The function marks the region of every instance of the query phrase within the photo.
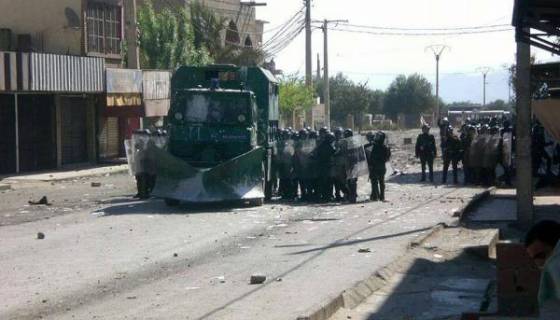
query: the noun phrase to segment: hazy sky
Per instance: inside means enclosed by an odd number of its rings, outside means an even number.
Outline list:
[[[433,55],[425,51],[426,46],[435,43],[444,43],[452,49],[443,55],[440,66],[440,94],[446,102],[469,100],[475,102],[482,102],[482,76],[475,70],[482,66],[488,66],[494,70],[488,77],[487,100],[491,101],[499,98],[507,100],[508,92],[507,72],[503,71],[503,65],[513,63],[515,58],[514,31],[487,34],[452,36],[425,36],[421,37],[389,36],[344,33],[336,31],[329,31],[330,65],[331,75],[341,71],[357,81],[367,81],[370,87],[385,90],[397,74],[421,73],[435,84],[435,61]],[[391,27],[421,28],[460,27],[511,23],[513,0],[393,0],[389,1],[375,0],[313,0],[312,18],[317,20],[328,19],[348,19],[352,24]],[[258,8],[257,17],[269,22],[264,30],[276,27],[284,22],[302,7],[302,0],[267,0],[268,6]],[[288,73],[298,72],[303,75],[305,71],[304,53],[305,47],[303,32],[293,43],[276,57],[277,67]],[[314,71],[316,63],[316,54],[320,53],[322,59],[323,35],[321,30],[313,30]],[[535,49],[539,61],[559,60],[557,56],[553,57],[548,53]],[[266,32],[265,39],[270,36],[275,32]]]

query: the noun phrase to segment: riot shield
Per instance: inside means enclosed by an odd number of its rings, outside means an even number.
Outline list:
[[[469,151],[469,162],[472,168],[483,168],[483,155],[485,151],[487,141],[490,137],[487,135],[478,135],[472,140],[471,147]]]
[[[340,152],[345,157],[346,178],[349,179],[357,178],[361,176],[368,175],[369,171],[366,154],[364,147],[364,141],[363,137],[358,135],[341,140],[342,142]]]
[[[503,134],[502,155],[502,164],[508,168],[512,166],[512,154],[513,140],[513,136],[511,132],[507,132]]]
[[[488,136],[486,141],[483,156],[483,162],[482,164],[483,168],[493,169],[496,167],[499,160],[499,150],[501,138],[499,134]]]
[[[156,185],[152,194],[157,197],[197,203],[216,202],[234,200],[247,200],[264,198],[264,190],[263,186],[264,176],[262,162],[266,151],[262,148],[257,148],[247,153],[209,169],[203,169],[197,168],[163,150],[152,145],[149,149],[157,159],[157,176]]]
[[[309,140],[308,139],[299,141],[295,144],[294,163],[294,167],[296,176],[301,179],[312,179],[316,177],[315,172],[313,155],[316,148],[317,144],[316,140]]]
[[[283,141],[277,141],[277,154],[275,164],[276,162],[277,170],[280,179],[284,179],[291,178],[293,174],[294,168],[293,169],[294,162],[295,148],[293,140],[287,140]]]
[[[151,174],[155,174],[155,166],[152,165],[153,156],[148,152],[148,147],[150,144],[151,137],[146,134],[133,134],[130,140],[125,141],[125,148],[127,156],[127,160],[129,165],[129,172],[132,176],[146,173]]]

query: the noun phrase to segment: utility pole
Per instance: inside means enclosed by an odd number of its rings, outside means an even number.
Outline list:
[[[450,46],[440,44],[431,45],[426,47],[426,51],[430,51],[434,54],[436,61],[436,104],[435,113],[433,121],[433,126],[437,126],[437,123],[441,116],[439,101],[439,65],[440,59],[445,50],[450,50]]]
[[[318,52],[317,54],[317,66],[316,75],[317,81],[321,80],[321,69],[320,56]]]
[[[347,23],[349,20],[330,20],[324,19],[322,28],[324,35],[324,77],[324,95],[325,115],[326,123],[327,127],[330,127],[331,120],[330,99],[330,87],[329,68],[328,45],[328,28],[329,24],[336,23],[334,24],[341,23]]]
[[[517,179],[516,188],[517,210],[517,217],[519,225],[525,228],[529,228],[534,220],[533,187],[532,169],[531,148],[531,92],[530,88],[531,76],[531,46],[520,38],[521,33],[529,33],[529,29],[516,29],[517,48],[516,63],[517,67],[516,72],[516,108],[517,112],[516,135],[516,165]]]
[[[482,73],[483,77],[483,109],[486,105],[486,92],[487,78],[488,72],[489,74],[492,70],[491,68],[487,67],[480,67],[482,68],[478,68],[477,71]]]
[[[139,56],[140,56],[139,49],[138,29],[137,20],[137,7],[136,0],[126,0],[125,5],[125,21],[126,25],[125,36],[127,41],[128,51],[127,63],[127,67],[131,69],[140,69],[140,65]]]
[[[308,87],[312,86],[312,40],[311,17],[311,0],[304,0],[306,7],[305,25],[306,33],[306,65],[305,82]]]

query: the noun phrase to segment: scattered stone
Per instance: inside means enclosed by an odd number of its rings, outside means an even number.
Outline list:
[[[134,300],[138,298],[135,296],[130,296],[126,298],[129,300]]]
[[[360,253],[371,253],[371,249],[369,248],[362,248],[357,251]]]
[[[178,255],[179,254],[175,253],[174,252],[173,257],[178,257]]]
[[[52,205],[48,202],[48,198],[45,196],[44,196],[38,201],[33,201],[31,200],[27,202],[31,205]]]
[[[43,298],[42,303],[47,303],[47,301],[48,300],[44,299]]]
[[[101,187],[101,183],[99,182],[91,182],[91,187]]]
[[[44,239],[45,239],[45,234],[41,232],[38,232],[37,235],[37,239],[41,240]]]
[[[278,282],[282,282],[283,280],[283,279],[279,277],[280,278],[276,278],[277,283]]]
[[[265,282],[267,278],[265,275],[259,274],[255,274],[251,276],[250,280],[250,284],[252,285],[261,284]]]

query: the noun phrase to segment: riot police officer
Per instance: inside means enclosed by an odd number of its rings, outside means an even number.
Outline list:
[[[346,160],[344,152],[345,148],[345,141],[343,140],[345,131],[340,127],[339,127],[334,130],[335,142],[335,148],[336,152],[334,156],[334,162],[332,175],[335,193],[335,197],[336,201],[341,201],[346,197],[348,192],[346,184],[345,160]]]
[[[422,127],[422,133],[417,138],[415,149],[416,158],[419,158],[421,162],[422,175],[421,180],[423,183],[426,179],[426,165],[428,166],[429,174],[429,178],[430,182],[433,182],[433,166],[435,157],[437,153],[437,149],[435,141],[435,137],[430,133],[430,126],[425,123]]]
[[[330,133],[327,130],[324,134],[324,138],[319,141],[319,144],[316,150],[316,166],[319,173],[318,184],[319,196],[319,200],[323,202],[328,202],[332,200],[333,192],[333,184],[331,174],[333,166],[333,157],[336,151],[334,147],[335,138],[334,134]]]
[[[281,131],[281,139],[279,143],[277,159],[277,167],[279,179],[279,191],[280,197],[284,200],[292,200],[292,191],[293,163],[293,142],[291,139],[291,133],[288,128]]]
[[[446,132],[447,133],[446,140],[445,148],[443,152],[443,175],[442,182],[444,185],[447,181],[447,176],[450,164],[452,165],[453,173],[453,180],[454,184],[458,184],[458,164],[462,156],[462,152],[461,143],[458,137],[454,134],[452,126],[449,126]]]
[[[149,150],[150,145],[155,145],[151,137],[152,133],[149,129],[143,129],[134,131],[135,138],[133,139],[136,162],[136,171],[135,175],[137,186],[137,195],[134,197],[141,199],[148,199],[150,196],[152,191],[155,186],[156,174],[156,166],[154,157]]]
[[[358,178],[350,177],[347,176],[348,167],[347,169],[345,166],[344,174],[346,177],[345,185],[346,191],[346,199],[351,203],[356,203],[357,199],[357,184]],[[351,129],[346,129],[344,132],[344,138],[347,139],[353,137],[354,133]]]
[[[297,180],[297,184],[299,184],[300,199],[305,201],[309,200],[309,184],[307,172],[308,168],[308,159],[307,155],[304,151],[303,148],[308,138],[308,133],[306,129],[301,129],[299,132],[297,142],[296,140],[295,159],[294,163],[295,171],[295,175]]]
[[[385,201],[385,185],[386,163],[390,160],[391,154],[390,148],[385,143],[386,138],[385,133],[379,131],[375,135],[371,149],[369,169],[372,192],[370,198],[373,201]]]
[[[476,183],[476,177],[474,168],[471,160],[473,156],[471,153],[471,148],[474,140],[476,136],[476,129],[473,125],[468,125],[465,129],[465,133],[461,137],[461,141],[463,152],[462,163],[463,161],[464,184],[467,185]]]

